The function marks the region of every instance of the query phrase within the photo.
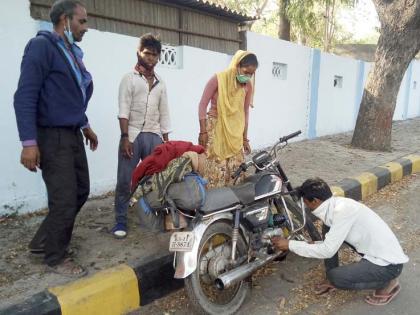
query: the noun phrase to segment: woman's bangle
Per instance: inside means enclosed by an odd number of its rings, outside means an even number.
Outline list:
[[[243,141],[244,142],[249,142],[249,139],[244,138]]]
[[[207,131],[203,131],[205,132],[201,132],[198,134],[202,135],[203,134],[207,134]]]

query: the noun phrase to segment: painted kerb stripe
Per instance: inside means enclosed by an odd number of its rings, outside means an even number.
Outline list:
[[[400,164],[402,167],[402,172],[403,177],[408,175],[412,174],[412,164],[411,160],[410,160],[406,158],[402,158],[395,161],[395,162]]]
[[[29,298],[23,302],[4,309],[0,309],[0,315],[35,315],[33,314],[42,315],[61,315],[60,305],[56,297],[52,294],[45,290],[45,291],[36,294]]]
[[[78,315],[82,314],[97,315],[107,315],[124,314],[129,312],[138,308],[140,304],[140,299],[136,274],[132,268],[124,264],[112,268],[101,271],[90,277],[81,279],[66,285],[52,288],[48,290],[57,297],[61,308],[62,315]]]
[[[379,167],[375,167],[375,168],[369,170],[368,172],[373,173],[377,178],[377,190],[380,190],[391,182],[391,175],[390,171],[386,168]]]
[[[376,175],[372,173],[368,172],[364,172],[353,179],[355,179],[360,183],[361,187],[361,200],[362,200],[366,199],[369,195],[374,194],[378,189],[378,179]]]
[[[420,156],[418,155],[409,155],[405,157],[405,158],[410,160],[412,163],[412,173],[416,173],[420,172]]]
[[[356,200],[361,200],[362,196],[361,184],[358,180],[351,178],[347,178],[340,181],[338,186],[340,186],[344,192],[344,196]]]
[[[390,183],[397,181],[406,176],[415,173],[420,172],[420,155],[410,155],[407,156],[381,166],[376,167],[355,177],[343,179],[337,186],[331,186],[334,195],[348,197],[357,200],[363,200],[365,199]]]
[[[337,186],[332,186],[330,187],[332,192],[334,196],[339,196],[343,197],[345,196],[345,192],[344,191],[341,187]]]
[[[174,279],[173,254],[170,254],[160,257],[138,267],[133,267],[137,277],[141,295],[140,305],[146,305],[174,291],[183,287],[184,283],[184,279]]]
[[[391,183],[395,182],[403,178],[403,167],[397,162],[390,162],[382,166],[379,167],[381,167],[389,170],[391,174]]]

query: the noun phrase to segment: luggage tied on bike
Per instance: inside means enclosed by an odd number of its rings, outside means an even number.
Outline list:
[[[179,228],[179,221],[180,221],[178,209],[189,211],[193,211],[200,208],[205,203],[205,189],[206,181],[193,171],[193,163],[196,170],[198,166],[198,162],[197,153],[193,154],[186,154],[181,157],[172,160],[163,171],[155,174],[145,181],[137,189],[133,196],[139,199],[138,206],[138,213],[141,226],[148,229],[161,231],[164,230],[164,225],[165,215],[170,215],[175,228]]]

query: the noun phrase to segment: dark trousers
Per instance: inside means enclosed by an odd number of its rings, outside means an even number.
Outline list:
[[[48,265],[53,266],[60,263],[70,242],[76,216],[88,198],[90,188],[88,165],[83,141],[83,137],[79,128],[38,128],[38,136],[37,141],[41,156],[41,166],[42,176],[46,185],[48,197],[48,204],[49,212],[39,228],[29,246],[31,248],[44,248],[45,252],[45,261]]]
[[[141,132],[136,138],[133,143],[133,155],[131,159],[128,159],[123,156],[119,146],[118,153],[118,165],[117,182],[115,194],[115,218],[117,223],[127,224],[127,212],[129,204],[131,192],[131,182],[132,174],[138,163],[153,152],[154,148],[158,145],[162,144],[162,140],[160,136],[156,134],[148,132]]]
[[[324,260],[327,280],[336,287],[340,289],[356,290],[381,289],[387,286],[389,282],[399,276],[401,273],[403,266],[402,264],[383,266],[377,265],[365,259],[361,259],[359,262],[347,265],[339,266],[339,258],[337,252],[332,258]],[[329,227],[323,225],[323,237],[329,231]],[[354,247],[347,243],[345,243],[354,250]]]

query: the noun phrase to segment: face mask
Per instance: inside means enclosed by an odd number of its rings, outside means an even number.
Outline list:
[[[72,45],[74,42],[74,38],[72,33],[70,29],[70,22],[67,18],[67,28],[65,28],[64,33],[64,34],[66,37],[70,45]]]
[[[251,77],[243,74],[237,74],[236,77],[237,81],[240,83],[244,84],[248,82],[250,82],[248,81],[252,78]]]

